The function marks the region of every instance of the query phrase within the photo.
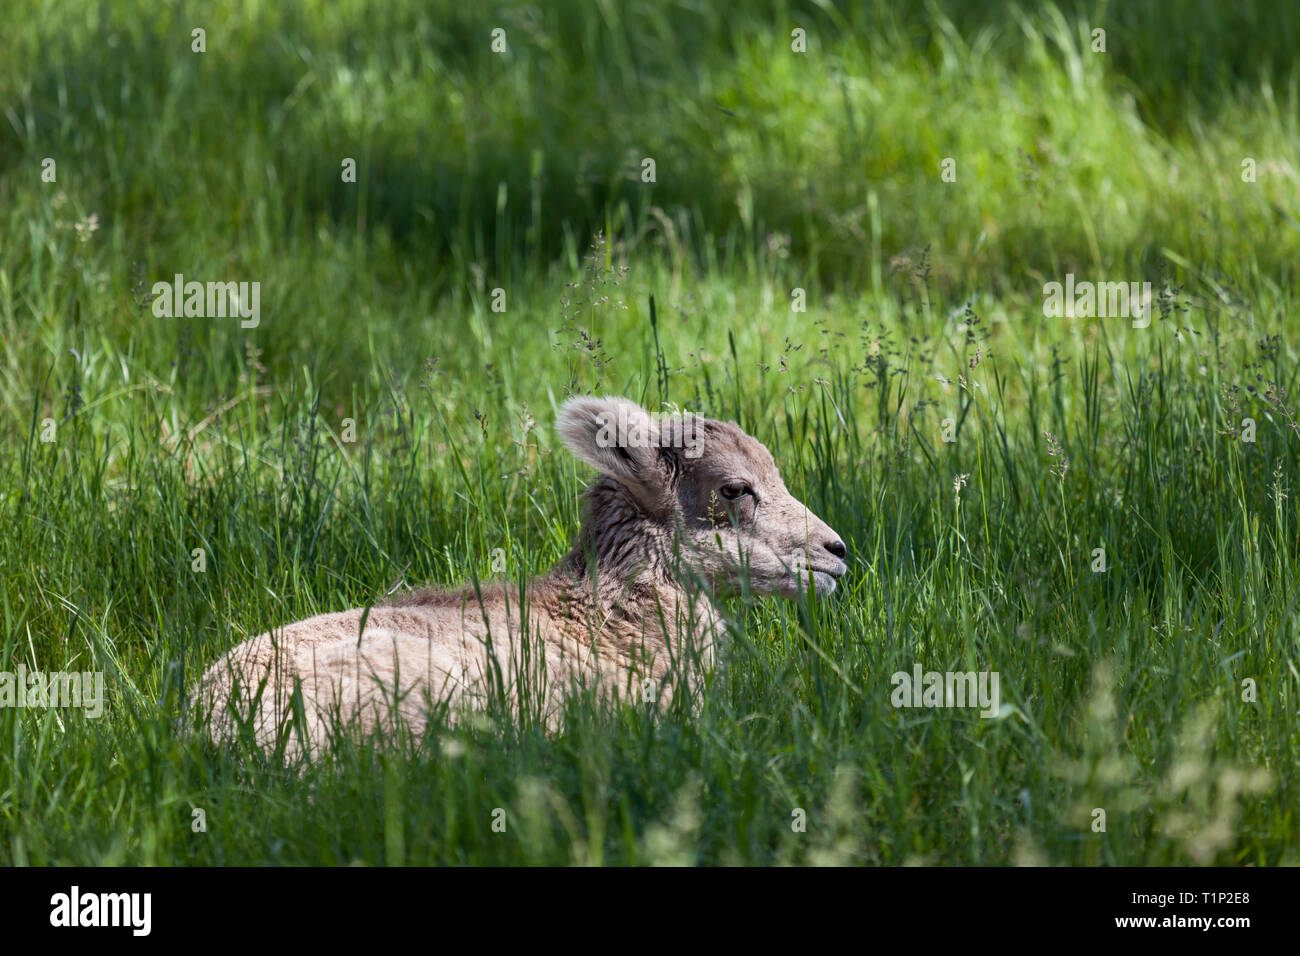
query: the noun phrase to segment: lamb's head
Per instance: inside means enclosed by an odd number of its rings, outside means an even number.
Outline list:
[[[673,555],[722,590],[738,590],[746,579],[754,592],[794,597],[811,583],[817,594],[830,594],[846,570],[847,548],[838,535],[788,491],[767,448],[733,424],[685,414],[655,418],[632,401],[620,398],[579,397],[565,402],[556,425],[567,446],[577,457],[601,471],[604,483],[615,482],[623,492],[607,508],[635,510],[637,516],[668,532],[662,539],[673,542]],[[603,515],[596,509],[587,520],[626,526],[628,514]]]

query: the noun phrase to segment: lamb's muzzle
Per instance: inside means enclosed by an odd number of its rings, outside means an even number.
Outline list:
[[[416,734],[423,731],[430,708],[447,705],[451,719],[500,692],[515,711],[531,700],[549,726],[557,726],[562,701],[578,682],[618,696],[653,692],[662,706],[676,693],[694,694],[727,633],[713,597],[747,587],[754,593],[796,597],[803,588],[828,596],[846,571],[847,547],[836,533],[788,492],[766,447],[733,424],[687,414],[656,418],[628,399],[582,397],[569,400],[561,407],[556,428],[573,454],[602,473],[587,491],[583,524],[576,545],[550,572],[532,582],[523,592],[497,581],[450,591],[428,589],[405,594],[387,604],[313,617],[242,642],[208,668],[196,689],[196,700],[214,741],[234,735],[247,722],[259,743],[272,744],[288,724],[287,750],[323,745],[336,722],[358,721],[365,730],[388,729],[398,715]]]

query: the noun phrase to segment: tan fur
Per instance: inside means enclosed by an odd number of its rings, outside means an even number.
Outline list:
[[[452,721],[466,710],[483,708],[495,692],[517,713],[520,699],[537,701],[537,716],[555,729],[564,698],[580,683],[614,696],[638,698],[647,677],[662,707],[682,691],[694,697],[726,634],[722,618],[709,595],[749,586],[756,592],[793,596],[809,580],[816,591],[828,594],[846,568],[844,547],[832,530],[788,493],[766,448],[733,424],[686,416],[657,419],[625,399],[576,398],[563,406],[557,426],[571,452],[603,472],[586,494],[584,520],[577,544],[555,568],[529,585],[524,595],[498,580],[449,592],[425,588],[373,607],[320,615],[244,641],[208,668],[195,692],[213,740],[229,738],[249,715],[257,742],[271,745],[289,716],[301,715],[301,728],[286,735],[287,751],[298,752],[300,732],[310,749],[326,743],[331,727],[356,721],[366,730],[392,731],[396,715],[417,734],[423,730],[430,708],[446,704]]]

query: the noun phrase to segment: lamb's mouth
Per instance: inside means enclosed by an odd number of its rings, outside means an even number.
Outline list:
[[[802,574],[794,576],[796,580],[791,585],[792,596],[800,590],[809,590],[809,576],[811,576],[811,590],[815,591],[819,596],[827,596],[833,593],[837,588],[837,580],[847,572],[847,565],[842,563],[834,567],[805,569]]]
[[[831,573],[823,571],[812,571],[815,590],[819,593],[833,593],[837,586],[837,579],[838,575],[832,575]]]

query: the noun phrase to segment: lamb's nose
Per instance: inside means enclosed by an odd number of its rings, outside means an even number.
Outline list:
[[[837,539],[824,544],[824,548],[834,556],[841,560],[845,560],[847,556],[847,549],[844,543]]]

